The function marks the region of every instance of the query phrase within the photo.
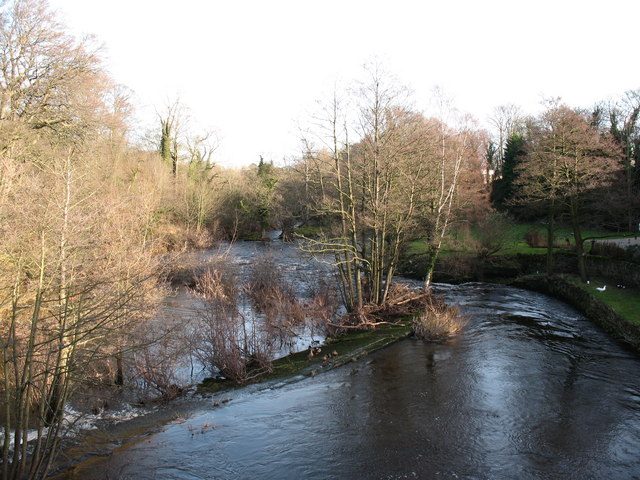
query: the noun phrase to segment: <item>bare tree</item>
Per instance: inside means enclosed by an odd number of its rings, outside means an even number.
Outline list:
[[[187,228],[194,228],[198,234],[213,220],[214,210],[216,206],[213,183],[216,176],[212,159],[213,154],[218,146],[218,142],[213,132],[209,132],[202,135],[197,135],[186,139],[186,148],[189,155],[184,190],[184,214],[187,224]]]
[[[635,231],[638,220],[637,211],[640,201],[640,168],[639,164],[640,160],[640,90],[626,92],[621,100],[609,106],[608,110],[611,133],[622,149],[624,157],[624,198],[622,202],[625,210],[627,227],[629,231]]]
[[[583,281],[587,280],[583,246],[582,225],[596,203],[592,200],[602,194],[612,182],[615,175],[621,168],[619,150],[614,144],[610,136],[601,134],[591,122],[581,114],[558,102],[551,102],[541,117],[535,131],[531,136],[532,151],[517,169],[517,178],[516,183],[519,187],[519,198],[521,202],[542,202],[547,213],[547,223],[548,233],[547,274],[553,273],[553,252],[556,218],[559,212],[567,212],[571,221],[576,248],[577,264],[580,276]]]
[[[44,478],[56,454],[62,434],[69,426],[64,417],[67,402],[94,372],[93,363],[118,361],[132,324],[144,322],[153,310],[157,274],[148,224],[157,211],[156,194],[144,184],[155,174],[144,170],[137,158],[127,158],[116,151],[124,148],[127,114],[126,97],[113,90],[94,53],[89,52],[86,42],[77,43],[67,36],[43,0],[18,0],[5,3],[0,11],[0,81],[2,85],[0,96],[0,229],[0,337],[2,341],[2,366],[0,384],[2,478],[9,479]]]
[[[66,132],[77,134],[90,125],[101,97],[101,84],[104,79],[96,49],[91,47],[89,39],[77,42],[65,33],[62,26],[48,7],[46,0],[14,0],[5,4],[0,13],[0,120],[19,120],[36,129],[49,128],[59,133]]]
[[[466,170],[475,170],[481,174],[481,147],[478,141],[479,133],[468,116],[460,115],[452,106],[452,101],[436,90],[437,116],[431,122],[431,147],[425,150],[425,158],[429,164],[428,173],[422,177],[421,191],[424,196],[421,202],[424,207],[420,209],[420,214],[427,226],[427,237],[428,261],[425,276],[425,286],[430,286],[436,261],[456,212],[456,203],[460,197],[459,192],[461,182]]]
[[[1,206],[2,225],[5,241],[0,252],[3,259],[1,308],[4,321],[2,325],[3,351],[2,391],[3,443],[3,478],[38,478],[46,474],[65,428],[64,411],[71,394],[81,381],[82,372],[92,361],[113,354],[112,343],[127,327],[127,323],[143,317],[142,312],[149,308],[146,293],[154,283],[153,264],[141,248],[142,229],[131,222],[126,230],[113,230],[124,212],[104,195],[108,190],[99,187],[101,179],[89,178],[94,171],[93,157],[72,146],[54,150],[48,149],[46,162],[33,161],[23,165],[24,173],[31,172],[30,179],[14,186],[7,203]],[[18,198],[31,198],[28,209]],[[28,433],[32,430],[36,433],[32,444]]]
[[[513,104],[506,104],[495,108],[492,115],[489,119],[489,123],[493,127],[494,131],[493,143],[496,147],[496,151],[493,157],[494,163],[490,166],[495,172],[495,176],[498,177],[502,175],[503,162],[506,145],[509,138],[515,134],[522,133],[524,125],[524,118],[522,113],[520,107]]]
[[[323,213],[338,216],[338,226],[335,234],[313,244],[313,250],[333,255],[340,279],[343,298],[348,309],[357,312],[367,303],[380,305],[385,302],[394,275],[403,234],[402,222],[398,216],[398,195],[405,191],[399,188],[399,180],[402,175],[402,150],[410,148],[400,140],[410,127],[412,115],[403,106],[406,91],[397,88],[377,64],[368,68],[369,81],[356,89],[357,97],[356,124],[353,130],[348,127],[337,93],[325,109],[324,140],[326,150],[315,153],[316,162],[322,159],[329,162],[331,175],[322,179],[325,201],[320,208]],[[405,205],[400,216],[412,215],[411,205]],[[349,138],[350,134],[360,139],[353,144]]]
[[[176,176],[179,157],[179,137],[184,119],[184,107],[178,99],[173,102],[166,105],[164,113],[157,113],[161,128],[161,132],[159,142],[159,149],[162,160],[171,170],[174,176]]]
[[[315,160],[331,167],[317,170],[326,172],[322,178],[324,198],[319,210],[326,218],[336,218],[335,229],[321,240],[309,240],[311,250],[330,257],[338,272],[344,301],[349,311],[359,313],[366,306],[385,304],[389,297],[402,245],[408,236],[425,232],[431,261],[426,272],[426,287],[430,284],[435,261],[454,215],[461,207],[460,185],[468,170],[477,168],[477,178],[481,179],[481,136],[467,117],[445,117],[453,112],[443,101],[440,118],[427,118],[409,109],[407,90],[397,87],[395,81],[378,67],[368,69],[369,82],[353,90],[356,94],[351,104],[358,108],[352,114],[356,121],[352,129],[346,120],[347,114],[336,94],[325,109],[324,136],[320,138],[326,147],[314,153]]]

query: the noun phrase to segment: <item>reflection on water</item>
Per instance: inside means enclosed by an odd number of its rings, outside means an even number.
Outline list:
[[[254,320],[260,323],[263,317],[252,308],[251,300],[242,291],[252,279],[252,268],[267,260],[268,268],[278,269],[272,272],[273,280],[281,275],[287,287],[294,291],[300,301],[308,301],[317,291],[323,280],[333,278],[333,273],[328,264],[317,260],[313,255],[304,252],[294,243],[275,240],[270,242],[248,242],[222,243],[217,248],[186,253],[183,260],[186,264],[192,264],[201,266],[209,264],[213,265],[226,264],[229,273],[237,279],[240,292],[239,310],[249,325],[253,325]],[[179,285],[162,302],[155,318],[154,324],[160,332],[155,335],[160,338],[168,328],[173,328],[179,334],[186,334],[188,340],[177,346],[172,374],[173,384],[188,385],[202,381],[205,377],[213,374],[194,352],[191,332],[198,327],[198,318],[203,315],[197,311],[206,308],[201,300],[186,286]],[[292,351],[300,351],[306,349],[313,341],[324,341],[325,332],[311,321],[291,328],[292,337],[274,347],[273,358],[279,358],[287,355]],[[269,232],[274,240],[280,232]]]
[[[92,479],[352,479],[356,478],[519,479],[617,479],[640,478],[640,361],[637,355],[624,349],[572,309],[556,301],[534,293],[496,285],[470,284],[454,287],[441,285],[436,287],[469,316],[469,325],[460,336],[437,344],[408,339],[337,370],[276,389],[232,394],[234,400],[215,408],[210,400],[203,400],[188,417],[165,425],[161,431],[141,438],[138,442],[80,470],[73,478]]]

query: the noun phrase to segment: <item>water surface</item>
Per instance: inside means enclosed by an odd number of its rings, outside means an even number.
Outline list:
[[[278,388],[233,392],[231,401],[215,407],[212,399],[202,399],[188,415],[96,462],[95,458],[72,479],[395,479],[405,478],[448,479],[625,479],[640,478],[640,359],[568,306],[536,293],[496,285],[469,284],[460,286],[436,286],[452,303],[459,304],[470,321],[461,335],[439,343],[427,343],[414,339],[405,340],[342,368]]]

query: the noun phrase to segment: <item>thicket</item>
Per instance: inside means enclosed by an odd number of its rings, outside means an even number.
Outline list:
[[[0,9],[0,252],[0,336],[2,363],[0,374],[0,465],[3,479],[41,478],[46,475],[59,448],[61,437],[71,425],[66,414],[70,401],[103,389],[117,389],[142,380],[166,391],[172,383],[164,367],[150,364],[149,351],[140,346],[154,344],[157,353],[166,334],[150,322],[163,292],[167,253],[193,245],[203,245],[212,241],[218,197],[212,194],[218,171],[195,150],[174,168],[163,163],[159,149],[138,147],[130,138],[131,105],[127,88],[114,84],[102,67],[99,52],[89,41],[72,39],[43,0],[17,0],[4,3]]]
[[[438,106],[429,117],[411,109],[408,92],[376,64],[366,68],[367,80],[351,89],[349,97],[343,99],[337,91],[315,119],[317,130],[304,141],[305,153],[294,166],[304,183],[302,202],[307,216],[324,219],[325,229],[305,243],[305,249],[325,255],[334,266],[339,278],[342,299],[353,320],[366,326],[373,307],[383,308],[390,300],[401,249],[406,241],[419,235],[424,239],[431,261],[424,270],[425,284],[429,285],[436,257],[451,226],[463,212],[481,208],[483,192],[481,170],[484,135],[468,117],[459,114],[443,95],[434,95]]]
[[[295,345],[295,339],[305,330],[312,330],[307,334],[325,336],[329,322],[334,319],[339,307],[331,282],[318,275],[315,282],[296,278],[288,278],[271,256],[261,256],[251,267],[247,275],[243,274],[223,256],[213,260],[205,271],[197,278],[194,292],[201,299],[201,303],[189,328],[193,352],[211,376],[224,378],[240,384],[272,371],[272,361],[278,357],[288,354]],[[299,291],[298,284],[308,284],[312,287],[308,291]]]

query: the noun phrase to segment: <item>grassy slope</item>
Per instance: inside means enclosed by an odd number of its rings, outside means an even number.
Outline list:
[[[573,282],[591,293],[625,319],[629,322],[640,326],[640,293],[637,289],[627,288],[621,289],[602,279],[597,279],[587,285],[580,282],[577,277],[572,277]],[[604,285],[608,286],[605,291],[598,291],[597,288]]]

